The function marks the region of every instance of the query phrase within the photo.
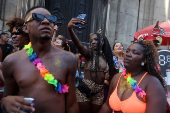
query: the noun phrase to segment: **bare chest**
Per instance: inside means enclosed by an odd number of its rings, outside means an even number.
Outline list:
[[[35,85],[40,85],[38,84],[45,85],[47,84],[43,77],[40,73],[40,70],[35,66],[34,66],[32,62],[28,60],[26,60],[18,62],[13,75],[16,81],[20,88],[22,88],[29,87],[29,86],[34,84]],[[45,66],[45,67],[54,77],[56,79],[62,84],[64,84],[66,81],[66,77],[68,72],[68,68],[67,63],[66,64],[63,60],[59,59],[45,59],[47,60],[42,60],[42,65]]]

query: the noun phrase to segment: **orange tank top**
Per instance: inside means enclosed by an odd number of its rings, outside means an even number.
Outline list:
[[[112,110],[115,111],[122,111],[124,113],[145,113],[146,109],[146,103],[139,100],[136,96],[135,90],[129,98],[123,101],[120,100],[117,94],[117,90],[118,84],[122,75],[119,78],[117,85],[114,91],[111,95],[109,99],[109,104]],[[140,83],[147,73],[148,72],[146,72],[141,79],[138,84],[139,85]]]

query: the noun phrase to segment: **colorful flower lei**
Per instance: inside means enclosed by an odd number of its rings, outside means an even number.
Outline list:
[[[132,78],[131,79],[131,74],[130,73],[126,74],[126,70],[124,67],[122,74],[123,76],[124,74],[124,77],[131,86],[134,91],[135,89],[135,93],[138,93],[139,98],[140,96],[145,102],[146,100],[146,95],[145,91],[144,91],[138,86],[137,81]]]
[[[67,93],[69,88],[70,87],[66,85],[68,84],[62,85],[60,85],[62,84],[57,81],[59,80],[56,80],[52,74],[50,74],[49,70],[46,69],[44,65],[42,65],[42,60],[38,58],[37,59],[37,54],[35,53],[33,53],[33,48],[31,46],[31,42],[27,45],[25,45],[24,49],[28,50],[25,52],[28,54],[30,62],[31,61],[33,61],[33,65],[35,65],[40,72],[40,74],[44,79],[45,80],[50,84],[54,85],[55,86],[55,90],[60,93]]]

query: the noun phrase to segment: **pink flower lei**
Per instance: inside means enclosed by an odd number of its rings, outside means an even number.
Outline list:
[[[126,70],[124,67],[122,74],[123,76],[124,74],[124,77],[131,86],[134,91],[135,89],[135,93],[138,93],[139,98],[140,96],[145,102],[146,100],[146,95],[145,91],[141,90],[143,89],[139,87],[137,83],[137,81],[132,78],[131,79],[131,74],[130,73],[126,74]]]
[[[57,81],[59,80],[56,80],[52,74],[50,74],[49,70],[46,69],[44,65],[42,65],[42,60],[38,58],[37,59],[37,54],[35,53],[33,53],[33,48],[31,46],[31,42],[27,45],[25,45],[24,49],[28,50],[25,52],[28,54],[30,62],[31,61],[33,61],[33,65],[35,65],[40,72],[40,74],[44,79],[45,80],[50,84],[54,85],[55,86],[55,90],[60,93],[66,93],[70,91],[68,91],[69,87],[69,86],[66,85],[68,84],[62,85],[60,85],[62,84]]]

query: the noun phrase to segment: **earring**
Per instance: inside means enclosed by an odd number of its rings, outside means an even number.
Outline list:
[[[141,66],[144,66],[144,62],[143,63],[142,61]]]

